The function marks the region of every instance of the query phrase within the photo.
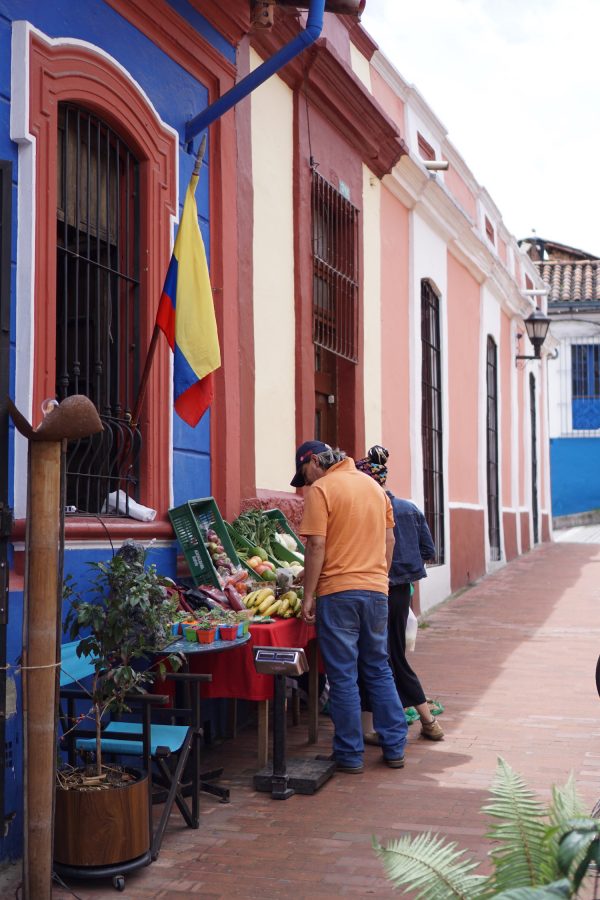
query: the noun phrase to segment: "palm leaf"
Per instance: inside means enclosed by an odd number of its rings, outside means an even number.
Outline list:
[[[414,892],[415,900],[472,900],[481,895],[488,883],[487,877],[471,874],[478,864],[470,859],[463,859],[465,851],[456,849],[456,843],[448,843],[442,838],[429,832],[415,837],[406,836],[391,842],[384,848],[373,838],[373,846],[377,854],[384,864],[389,878],[396,887],[405,887],[405,893]]]
[[[600,822],[593,818],[571,819],[567,824],[568,830],[563,834],[558,847],[558,864],[562,873],[571,877],[574,891],[578,890],[592,862],[598,867],[600,863]]]
[[[547,865],[545,861],[548,851],[547,833],[548,827],[545,821],[549,813],[524,781],[503,759],[499,757],[497,771],[491,790],[493,798],[491,803],[483,807],[483,811],[500,821],[492,826],[487,836],[498,842],[499,846],[489,852],[495,867],[493,881],[496,894],[513,887],[534,886],[544,883],[543,872]]]

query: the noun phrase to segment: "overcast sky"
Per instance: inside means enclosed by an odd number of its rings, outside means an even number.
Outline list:
[[[361,22],[406,81],[414,84],[448,131],[448,136],[480,184],[486,188],[501,213],[507,227],[517,238],[528,237],[534,231],[541,237],[576,247],[600,257],[600,218],[597,164],[600,159],[600,0],[368,0]]]

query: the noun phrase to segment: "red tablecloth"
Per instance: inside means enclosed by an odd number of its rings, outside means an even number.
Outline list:
[[[210,698],[234,698],[258,701],[273,699],[273,676],[258,674],[254,667],[252,646],[268,646],[302,648],[306,649],[311,640],[316,639],[316,628],[296,618],[278,620],[270,624],[250,625],[250,642],[226,653],[204,654],[189,654],[188,659],[190,671],[200,673],[212,674],[213,678],[211,683],[202,685],[202,696]]]

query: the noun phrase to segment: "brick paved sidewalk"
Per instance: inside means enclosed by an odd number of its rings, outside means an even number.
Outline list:
[[[128,877],[124,897],[141,898],[221,900],[225,898],[284,898],[324,900],[344,896],[390,898],[394,896],[371,849],[371,834],[386,840],[406,831],[416,833],[430,829],[446,835],[483,860],[490,846],[483,837],[488,820],[480,813],[500,754],[546,798],[553,783],[563,783],[573,769],[581,794],[591,809],[600,796],[600,703],[593,678],[600,649],[600,546],[589,544],[548,544],[511,563],[436,611],[419,634],[416,651],[411,659],[428,695],[439,697],[447,709],[442,718],[447,740],[436,745],[420,738],[416,724],[410,727],[406,769],[393,771],[382,766],[378,748],[366,747],[363,776],[336,775],[317,795],[277,801],[251,790],[256,735],[249,729],[212,751],[205,761],[223,763],[233,793],[230,806],[204,795],[201,830],[184,829],[178,814],[173,814],[159,859],[148,868]],[[304,727],[289,728],[289,756],[329,750],[330,722],[323,716],[319,747],[307,747]],[[71,886],[79,898],[112,898],[118,896],[108,883],[78,883]],[[55,888],[53,896],[64,900],[73,895]]]

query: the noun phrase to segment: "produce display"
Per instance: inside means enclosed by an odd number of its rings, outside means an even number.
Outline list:
[[[280,533],[276,521],[268,516],[264,510],[252,509],[241,514],[232,524],[234,530],[252,545],[265,551],[268,556],[278,560],[277,546],[283,546],[297,557],[297,561],[302,565],[303,561],[302,554],[298,552],[298,548],[293,536]]]
[[[231,626],[237,624],[240,634],[252,624],[273,621],[274,617],[283,618],[300,617],[303,592],[303,556],[298,551],[301,544],[290,535],[281,533],[282,526],[287,527],[284,516],[278,513],[279,522],[261,510],[251,510],[241,515],[230,525],[224,522],[213,499],[192,501],[174,511],[184,522],[178,533],[179,540],[184,542],[191,527],[188,508],[195,512],[194,525],[206,563],[203,577],[195,577],[195,588],[175,588],[179,598],[179,613],[172,632],[188,640],[211,641],[222,626],[224,635],[233,633]],[[212,573],[214,584],[203,583]]]

